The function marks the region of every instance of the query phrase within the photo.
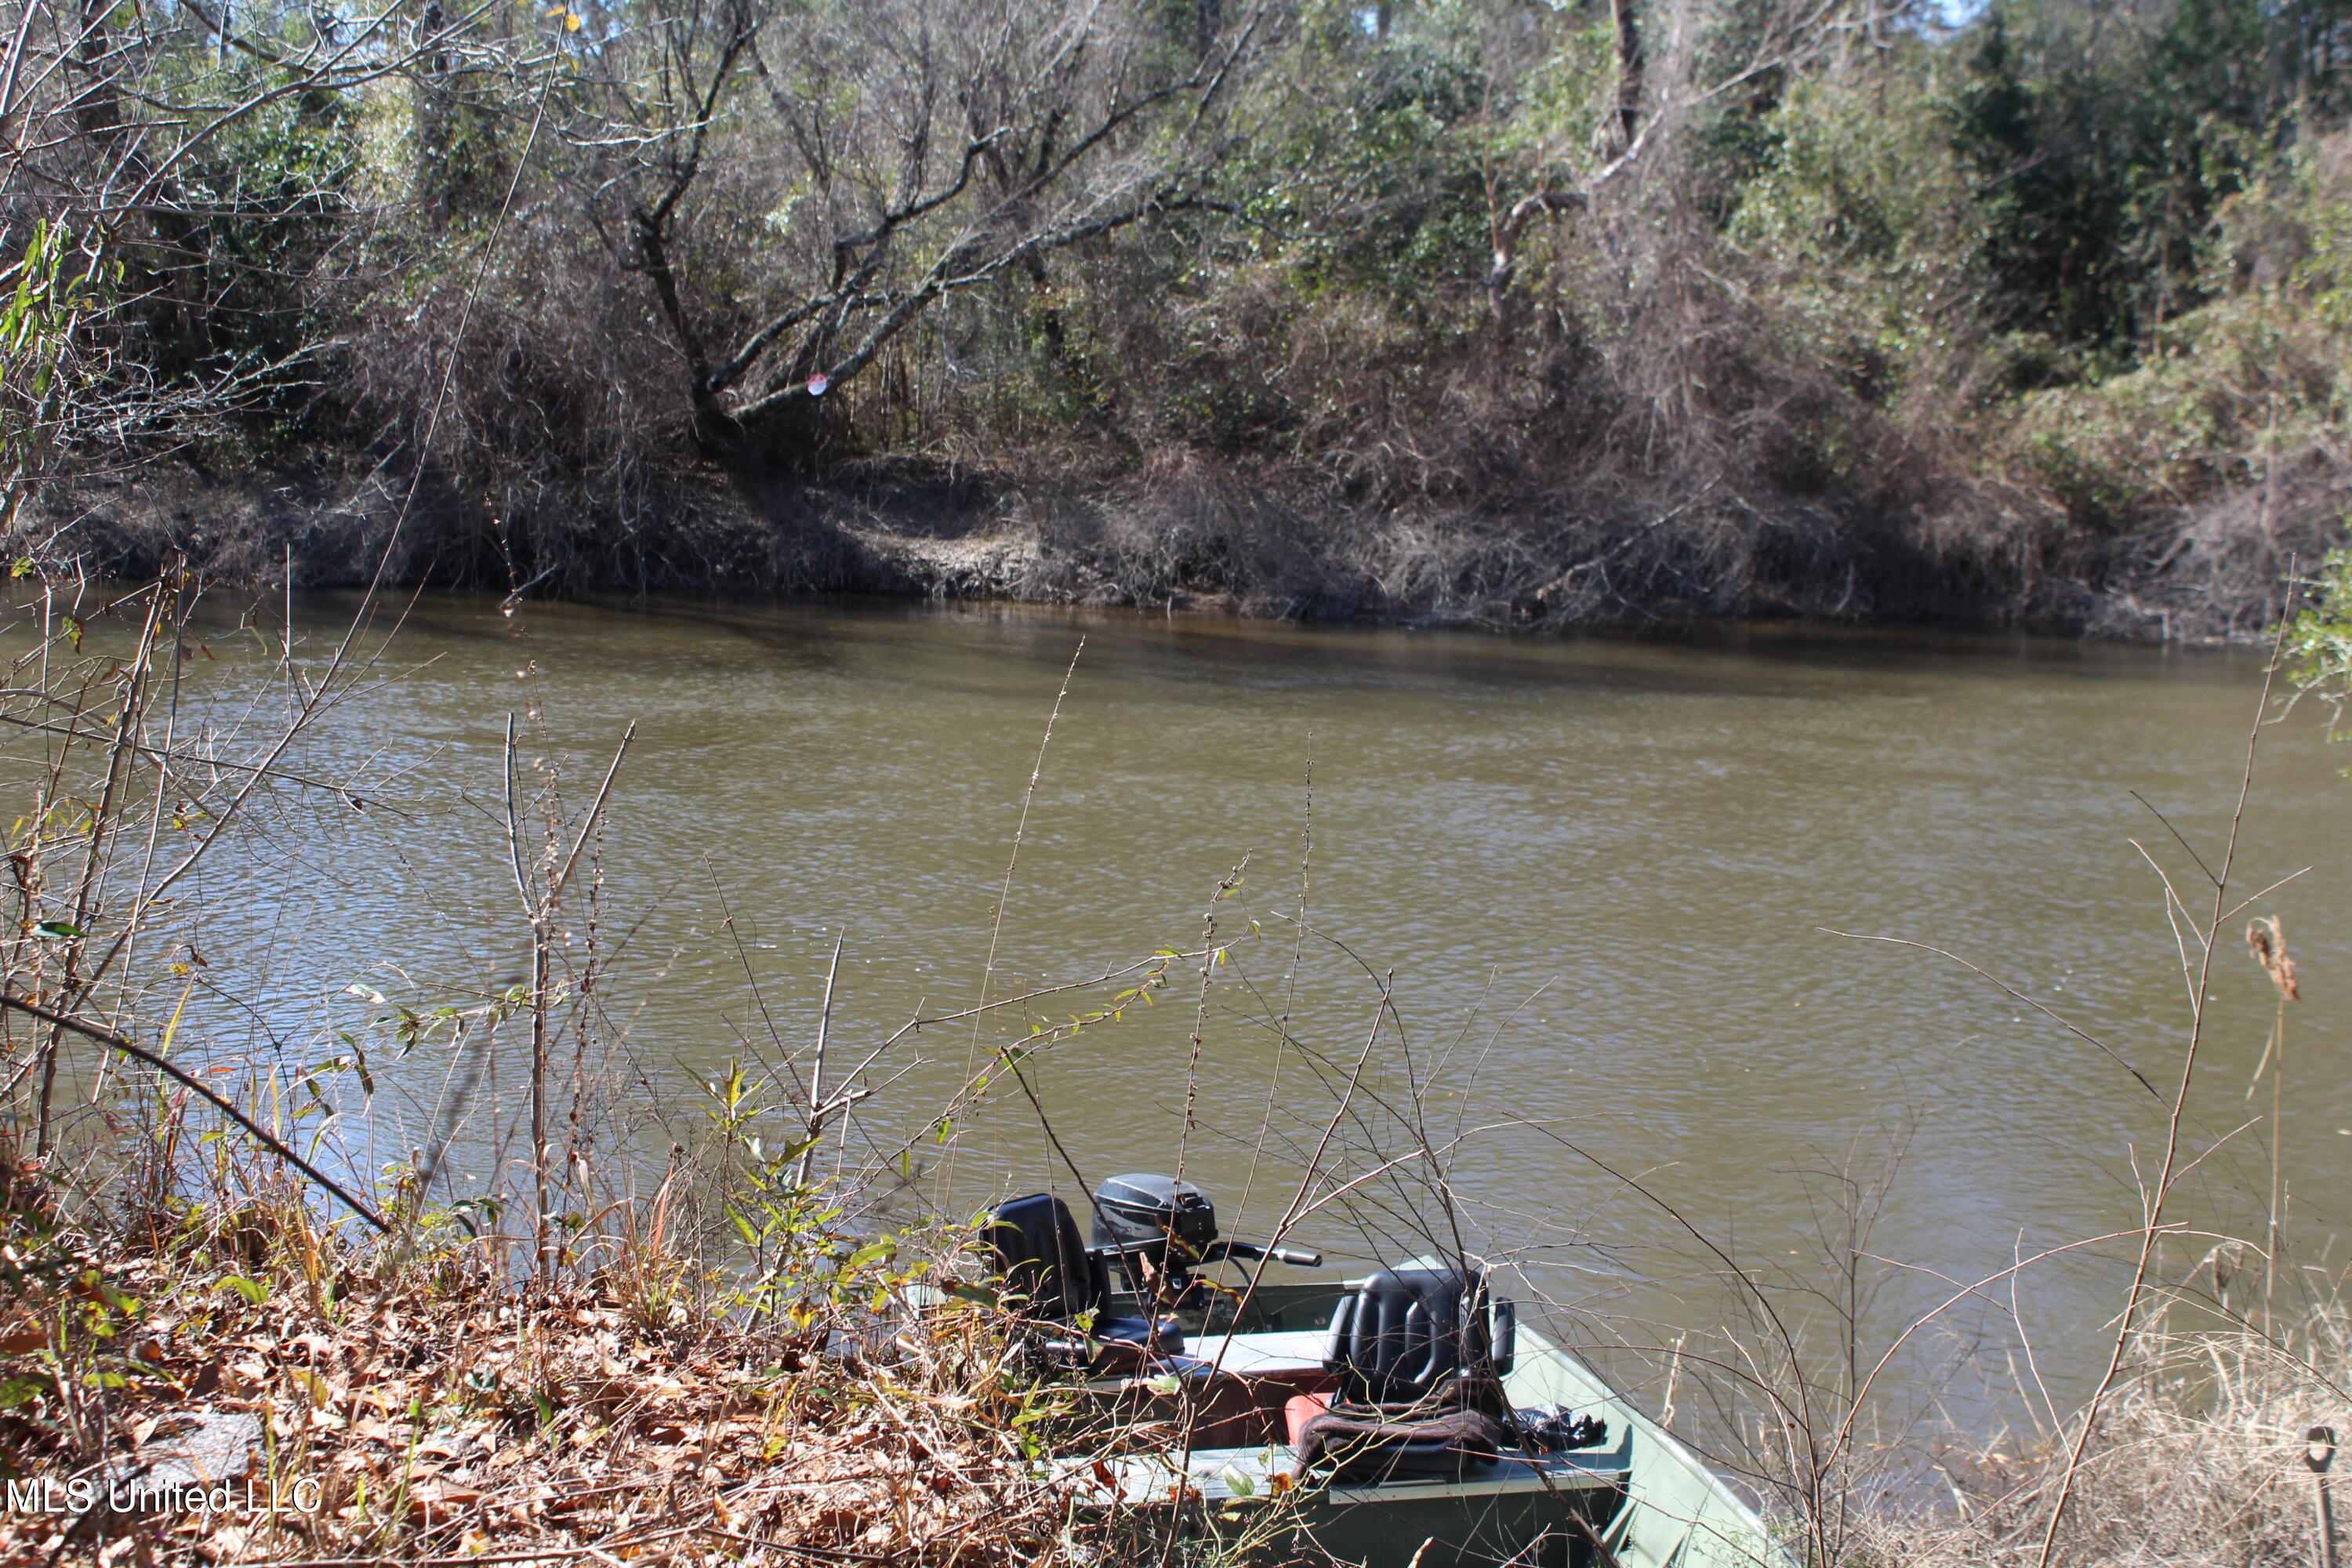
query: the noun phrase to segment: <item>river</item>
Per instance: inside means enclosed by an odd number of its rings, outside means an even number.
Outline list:
[[[622,1050],[590,1075],[592,1102],[635,1128],[640,1160],[707,1125],[701,1085],[740,1058],[797,1097],[835,942],[842,942],[828,1055],[835,1080],[911,1016],[1011,994],[1202,944],[1210,899],[1226,961],[1205,993],[1188,962],[1150,999],[1026,1060],[1062,1152],[1004,1074],[946,1130],[935,1119],[973,1060],[1106,999],[1097,988],[905,1037],[864,1069],[867,1098],[818,1161],[890,1162],[958,1214],[1003,1193],[1177,1164],[1215,1197],[1227,1234],[1264,1236],[1330,1126],[1324,1167],[1353,1175],[1402,1160],[1297,1227],[1337,1265],[1411,1250],[1406,1210],[1436,1215],[1409,1121],[1423,1123],[1477,1247],[1526,1266],[1518,1285],[1578,1340],[1668,1343],[1733,1310],[1669,1205],[1747,1268],[1820,1287],[1855,1247],[1837,1193],[1849,1179],[1877,1216],[1865,1244],[1866,1342],[2018,1256],[2131,1226],[2164,1141],[2163,1108],[2116,1060],[1948,958],[1828,932],[1895,936],[1950,950],[2081,1026],[2168,1094],[2179,1075],[2188,997],[2155,858],[2200,919],[2211,889],[2151,806],[2218,866],[2263,682],[2258,654],[2074,645],[2021,637],[1738,628],[1631,640],[1544,640],[993,607],[807,604],[605,608],[425,597],[353,696],[296,749],[302,771],[355,782],[363,804],[289,789],[197,879],[215,1058],[319,1060],[341,1029],[378,1052],[370,1116],[350,1099],[331,1142],[362,1168],[411,1152],[455,1068],[428,1045],[396,1063],[368,1019],[489,995],[525,972],[500,779],[507,715],[518,712],[525,799],[552,763],[576,812],[626,724],[637,726],[592,850],[604,1028]],[[2291,1015],[2284,1166],[2293,1192],[2289,1270],[2330,1266],[2352,1163],[2352,1077],[2343,1069],[2352,789],[2309,709],[2266,728],[2230,882],[2243,892],[2311,868],[2249,911],[2282,916],[2304,980]],[[2193,1151],[2269,1109],[2246,1092],[2275,1011],[2236,913],[2225,920],[2188,1129]],[[2110,1245],[2061,1254],[2019,1276],[2021,1315],[2060,1404],[2088,1385],[2125,1255]],[[1916,1407],[1976,1376],[2011,1377],[2018,1328],[1978,1301],[1908,1352],[1896,1375]],[[2183,1189],[2179,1213],[2258,1238],[2272,1163],[2267,1117],[2230,1138]],[[454,1194],[487,1188],[509,1161],[523,1036],[509,1026],[447,1172]],[[268,639],[220,628],[191,679],[241,693],[268,669]],[[316,668],[345,622],[348,599],[296,603],[297,650]],[[573,963],[588,942],[587,872],[566,904]],[[1065,671],[1069,689],[1024,804]]]

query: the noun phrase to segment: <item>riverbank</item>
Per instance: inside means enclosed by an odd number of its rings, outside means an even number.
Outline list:
[[[1184,458],[1119,477],[976,471],[900,458],[840,465],[823,477],[748,479],[715,468],[685,466],[646,483],[623,515],[587,492],[556,496],[513,527],[457,487],[347,460],[268,471],[161,462],[54,484],[0,547],[55,572],[136,579],[185,559],[206,582],[233,590],[440,584],[549,597],[677,593],[758,596],[815,593],[1224,612],[1241,616],[1564,632],[1705,620],[1782,618],[1851,625],[1960,625],[2126,641],[2206,643],[2255,640],[2280,612],[2289,574],[2344,542],[2352,479],[2315,473],[2294,480],[2288,502],[2231,495],[2150,531],[2071,530],[2037,515],[2002,515],[1991,496],[1965,498],[1966,523],[1907,504],[1650,491],[1636,495],[1559,487],[1467,501],[1362,507],[1307,474]]]
[[[498,1246],[467,1235],[444,1209],[403,1215],[399,1237],[362,1239],[323,1220],[289,1184],[250,1172],[240,1197],[62,1220],[52,1187],[17,1169],[8,1189],[9,1290],[0,1301],[1,1560],[227,1563],[782,1560],[1009,1565],[1082,1557],[1112,1521],[1081,1519],[1032,1463],[1042,1416],[1071,1428],[1070,1393],[1020,1378],[1001,1313],[955,1302],[908,1320],[898,1293],[931,1268],[908,1268],[890,1246],[826,1257],[823,1227],[770,1239],[786,1254],[752,1277],[656,1223],[625,1246],[592,1245],[554,1279],[509,1279]]]
[[[1163,1514],[1084,1506],[1039,1463],[1050,1450],[1118,1455],[1181,1446],[1193,1418],[1181,1397],[1142,1402],[1142,1415],[1087,1403],[1075,1384],[1025,1369],[1009,1320],[937,1290],[971,1275],[952,1228],[853,1239],[818,1224],[767,1237],[764,1258],[722,1245],[670,1191],[620,1207],[619,1238],[593,1237],[548,1277],[509,1276],[510,1244],[469,1233],[448,1210],[399,1211],[389,1238],[328,1223],[299,1188],[239,1161],[228,1192],[93,1210],[47,1178],[12,1165],[0,1211],[9,1289],[0,1300],[0,1558],[158,1565],[638,1562],[656,1563],[880,1563],[954,1568],[1310,1562],[1246,1546],[1280,1538],[1284,1499],[1190,1511],[1180,1533]],[[2176,1568],[2322,1562],[2305,1429],[2341,1415],[2348,1324],[2326,1307],[2300,1321],[2183,1332],[2153,1324],[2123,1348],[2128,1373],[2095,1436],[2072,1451],[2077,1416],[2044,1404],[2027,1426],[1986,1435],[1923,1416],[1893,1434],[1874,1422],[1854,1458],[1821,1475],[1805,1462],[1840,1415],[1787,1384],[1782,1431],[1684,1433],[1759,1497],[1811,1568],[1958,1568],[2026,1562],[2047,1537],[2056,1563],[2123,1563],[2158,1542]],[[1695,1363],[1687,1402],[1719,1375]],[[2050,1524],[2062,1479],[2072,1506]]]
[[[2290,567],[2343,542],[2352,479],[2352,138],[2334,2],[1980,5],[1852,23],[1840,12],[1707,0],[1686,17],[1643,1],[1264,12],[1009,0],[1003,27],[945,37],[928,20],[782,10],[659,47],[562,9],[542,36],[461,26],[417,55],[385,36],[307,67],[308,20],[268,16],[239,46],[194,23],[104,58],[34,68],[24,143],[37,170],[0,221],[16,297],[0,376],[1,507],[36,565],[133,576],[183,554],[226,584],[425,583],[560,595],[843,590],[1468,626],[1565,628],[1727,616],[1987,625],[2174,642],[2240,638],[2276,617]],[[114,171],[133,150],[185,185],[126,196]],[[592,89],[570,48],[604,50]]]

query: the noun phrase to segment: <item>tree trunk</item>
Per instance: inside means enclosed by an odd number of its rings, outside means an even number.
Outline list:
[[[446,49],[433,42],[445,27],[445,16],[439,3],[426,5],[418,22],[418,41],[424,51],[418,58],[413,90],[415,144],[415,195],[418,208],[435,228],[446,227],[453,212],[453,174],[451,166],[451,102],[449,91],[450,58]]]
[[[1601,128],[1600,149],[1604,158],[1621,157],[1631,148],[1640,121],[1646,66],[1644,47],[1633,0],[1611,0],[1617,69],[1613,107]]]

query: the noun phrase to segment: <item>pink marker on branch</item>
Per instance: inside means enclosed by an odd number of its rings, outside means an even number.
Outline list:
[[[829,378],[822,372],[811,374],[806,384],[808,394],[813,397],[822,396],[827,390],[830,384]]]

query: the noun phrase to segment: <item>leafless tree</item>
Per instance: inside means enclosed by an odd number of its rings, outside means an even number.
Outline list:
[[[707,444],[740,455],[804,458],[821,436],[821,399],[868,369],[891,342],[949,297],[1018,274],[1039,279],[1045,256],[1168,213],[1214,205],[1213,176],[1232,144],[1220,108],[1269,37],[1265,5],[1228,22],[1206,6],[1174,34],[1149,7],[1102,1],[927,0],[765,8],[755,0],[664,0],[640,25],[616,30],[596,47],[595,86],[570,128],[594,218],[625,265],[643,275],[675,342],[697,432]]]

